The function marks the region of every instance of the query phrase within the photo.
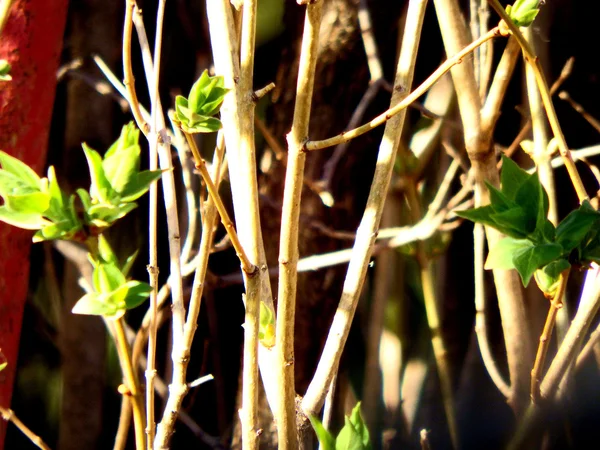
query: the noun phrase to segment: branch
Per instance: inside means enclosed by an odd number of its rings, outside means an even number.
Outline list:
[[[386,125],[383,139],[380,145],[375,172],[365,211],[358,230],[352,255],[344,283],[342,296],[327,338],[326,343],[315,373],[302,402],[303,411],[307,415],[317,414],[322,406],[332,379],[337,370],[342,351],[347,338],[352,320],[362,288],[374,246],[386,196],[389,188],[391,176],[406,113],[400,113],[392,118]],[[410,0],[407,19],[391,102],[392,105],[408,104],[400,87],[411,87],[417,50],[427,0]]]
[[[5,421],[13,423],[34,445],[43,450],[50,450],[50,447],[37,435],[28,428],[16,415],[12,410],[0,406],[0,414]]]

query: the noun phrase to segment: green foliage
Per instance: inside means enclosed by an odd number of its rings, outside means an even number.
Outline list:
[[[529,27],[534,20],[539,12],[540,0],[516,0],[514,4],[506,6],[506,11],[514,24],[520,27]]]
[[[94,291],[83,296],[74,306],[72,312],[77,314],[100,315],[110,318],[116,319],[122,316],[127,310],[137,307],[149,297],[152,288],[146,283],[133,280],[127,280],[127,274],[135,255],[130,256],[121,266],[111,247],[103,236],[98,236],[97,255],[90,255],[90,259],[94,268],[93,273],[93,285]]]
[[[176,97],[175,105],[176,109],[172,117],[175,124],[187,133],[191,134],[198,133],[209,133],[219,130],[222,126],[220,120],[212,116],[216,115],[220,110],[225,94],[229,91],[224,86],[224,78],[220,76],[210,77],[206,69],[192,87],[187,99],[180,95]]]
[[[324,427],[317,417],[311,415],[310,420],[321,445],[324,450],[371,450],[372,447],[370,441],[369,433],[360,413],[360,401],[352,411],[350,417],[345,416],[345,425],[336,438],[327,430]]]
[[[12,78],[10,74],[11,69],[11,65],[6,60],[2,59],[0,59],[0,81],[8,81],[12,80]]]
[[[600,259],[600,214],[586,201],[576,210],[571,212],[556,228],[547,218],[549,204],[547,195],[542,186],[536,173],[530,175],[510,159],[503,156],[501,178],[501,191],[488,184],[490,195],[490,205],[456,213],[461,217],[493,227],[508,236],[498,242],[488,255],[485,268],[506,270],[514,268],[518,271],[525,287],[534,275],[539,287],[547,294],[554,293],[561,273],[573,265],[584,266]]]
[[[268,307],[265,303],[261,301],[260,304],[259,333],[259,340],[261,344],[267,348],[272,348],[275,344],[275,327],[276,329],[275,315],[272,309]]]

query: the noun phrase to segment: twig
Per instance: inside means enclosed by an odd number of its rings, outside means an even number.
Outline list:
[[[475,277],[475,331],[483,363],[491,379],[503,396],[507,399],[511,398],[511,388],[504,379],[493,356],[491,349],[487,331],[486,314],[486,301],[484,273],[484,250],[485,238],[484,229],[481,224],[475,224],[473,233],[474,237],[474,255]]]
[[[319,150],[351,140],[381,125],[406,108],[428,90],[439,78],[453,67],[461,63],[463,58],[481,45],[499,35],[499,29],[496,27],[476,41],[473,42],[448,59],[442,64],[418,87],[400,102],[386,111],[362,126],[343,132],[336,136],[324,140],[316,141],[308,141],[305,145],[305,150],[310,151]]]
[[[5,421],[13,423],[34,445],[43,450],[50,450],[50,447],[43,441],[41,437],[37,435],[28,428],[16,415],[12,410],[0,406],[0,414]]]
[[[294,368],[294,333],[297,280],[297,268],[299,256],[298,242],[300,206],[306,156],[303,150],[303,146],[308,137],[310,115],[319,41],[319,32],[324,0],[306,6],[306,11],[299,66],[295,105],[292,128],[287,136],[288,148],[288,165],[285,178],[279,250],[279,276],[275,350],[277,355],[278,393],[277,423],[279,447],[283,449],[294,449],[298,447],[296,425]]]
[[[216,186],[212,180],[205,163],[194,140],[193,136],[183,131],[194,158],[195,165],[207,187],[210,197],[214,203],[218,211],[224,226],[238,257],[241,261],[242,269],[246,274],[251,275],[258,269],[252,264],[241,244],[234,226],[224,205],[221,199]]]
[[[506,12],[497,0],[489,0],[490,3],[503,20],[503,27],[506,26],[519,43],[526,61],[533,69],[538,87],[547,116],[554,135],[558,142],[560,154],[564,159],[566,167],[580,202],[581,203],[589,198],[571,155],[555,111],[550,92],[539,60],[517,26],[512,21],[508,16]]]
[[[431,449],[428,438],[428,432],[425,428],[420,431],[420,441],[421,449],[424,450],[431,450]]]
[[[582,116],[596,131],[600,132],[600,122],[588,113],[583,107],[583,106],[576,102],[570,97],[569,93],[565,91],[561,91],[559,94],[559,98],[564,101],[568,102],[572,108]]]
[[[377,47],[373,33],[373,29],[370,14],[366,0],[359,0],[358,20],[363,44],[365,49],[371,80],[372,83],[383,78],[383,71]]]
[[[404,122],[405,113],[400,113],[392,118],[386,125],[382,142],[379,150],[375,172],[365,211],[359,227],[351,259],[343,286],[343,292],[328,335],[326,343],[315,374],[302,401],[302,407],[305,414],[316,414],[323,403],[330,382],[337,370],[342,351],[347,338],[352,320],[362,288],[375,242],[385,199],[389,186],[396,154]],[[414,67],[426,3],[426,0],[410,0],[407,19],[392,97],[391,105],[403,104],[404,93],[396,87],[411,87]]]
[[[540,387],[539,385],[547,352],[550,344],[550,340],[558,312],[563,306],[563,298],[568,280],[569,272],[565,271],[561,275],[558,288],[555,294],[550,300],[550,305],[544,327],[539,339],[539,344],[534,365],[531,374],[531,400],[533,404],[537,403],[540,398]]]
[[[123,326],[123,317],[114,321],[114,325],[116,346],[125,382],[126,391],[121,394],[129,396],[133,409],[136,443],[136,450],[142,450],[145,448],[145,422],[144,409],[142,397],[139,387],[136,374],[131,362],[131,355],[128,342]]]
[[[146,135],[150,131],[150,127],[147,122],[143,119],[140,109],[140,107],[135,88],[135,80],[133,75],[131,55],[131,45],[133,22],[133,11],[136,6],[136,0],[126,0],[126,4],[124,24],[122,57],[123,59],[124,84],[127,90],[127,96],[135,121],[142,132]]]

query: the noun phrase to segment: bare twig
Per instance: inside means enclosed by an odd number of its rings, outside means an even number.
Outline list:
[[[327,390],[338,367],[341,353],[345,343],[362,288],[377,234],[385,200],[389,186],[395,158],[404,121],[405,113],[400,113],[392,118],[386,125],[382,142],[379,149],[376,168],[365,212],[358,230],[353,252],[344,283],[342,296],[331,326],[325,346],[314,377],[301,404],[306,415],[317,413],[322,406]],[[409,4],[407,24],[404,35],[391,102],[392,106],[405,103],[405,94],[398,87],[411,87],[417,50],[426,3],[426,0],[411,0]],[[339,143],[335,140],[331,145]]]
[[[0,414],[3,420],[13,423],[34,445],[43,450],[50,450],[50,447],[43,441],[41,437],[37,435],[28,428],[16,415],[12,410],[0,406]]]
[[[278,399],[277,416],[279,448],[286,449],[297,449],[294,370],[294,332],[297,280],[297,267],[299,256],[298,244],[300,205],[306,155],[303,151],[304,144],[308,137],[310,115],[319,41],[319,32],[324,1],[322,0],[307,6],[304,25],[296,92],[296,98],[292,128],[287,137],[288,145],[288,165],[285,179],[280,238],[279,257],[279,276],[276,333],[276,345],[278,384]]]
[[[381,125],[406,108],[428,90],[439,78],[453,67],[461,63],[463,58],[475,49],[486,42],[498,36],[499,32],[497,27],[488,32],[486,35],[468,45],[449,58],[442,64],[418,87],[400,102],[367,123],[352,130],[343,132],[336,136],[324,140],[316,141],[310,141],[305,144],[306,151],[311,151],[323,149],[332,146],[351,140]]]
[[[561,91],[559,94],[559,98],[569,103],[571,107],[583,117],[596,131],[600,132],[600,122],[592,116],[584,109],[582,105],[576,102],[570,97],[569,93],[565,91]]]

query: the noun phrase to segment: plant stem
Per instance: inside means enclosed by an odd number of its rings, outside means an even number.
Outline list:
[[[278,377],[278,415],[277,419],[279,447],[283,449],[297,449],[294,370],[294,332],[297,282],[297,266],[299,257],[298,242],[300,206],[306,156],[303,150],[303,146],[308,137],[310,115],[318,50],[320,25],[324,0],[320,0],[306,7],[306,11],[299,66],[295,105],[292,128],[287,137],[288,145],[288,161],[285,179],[279,250],[279,279],[276,330],[276,348]]]
[[[12,410],[0,406],[0,414],[5,421],[13,423],[34,445],[43,450],[50,450],[50,447],[37,435],[28,428],[16,415]]]
[[[531,400],[534,404],[538,402],[540,398],[540,386],[539,386],[545,360],[549,346],[552,333],[555,323],[558,311],[563,307],[563,297],[565,292],[569,274],[569,271],[566,271],[561,274],[558,288],[555,294],[550,301],[550,305],[544,327],[539,339],[539,344],[534,365],[531,374]]]
[[[145,418],[143,402],[136,375],[131,362],[131,357],[129,345],[125,333],[123,325],[123,318],[118,318],[114,323],[116,346],[122,370],[126,388],[128,392],[123,395],[129,395],[133,408],[133,412],[136,442],[136,450],[145,450]]]
[[[480,38],[468,45],[459,52],[449,58],[442,64],[418,87],[400,102],[362,126],[343,132],[336,136],[323,140],[306,142],[304,147],[306,151],[318,150],[343,143],[353,139],[381,125],[406,108],[415,101],[429,89],[440,78],[454,66],[461,63],[464,57],[483,44],[499,35],[499,29],[496,27]]]
[[[498,1],[499,0],[488,0],[492,6],[501,17],[510,32],[517,40],[523,52],[524,57],[526,61],[531,67],[534,73],[543,104],[553,133],[558,142],[559,150],[560,154],[564,161],[568,172],[580,202],[581,203],[585,200],[589,200],[587,193],[571,155],[555,111],[550,92],[539,59],[517,26],[514,24]]]
[[[202,158],[192,135],[183,131],[192,152],[196,169],[199,170],[201,176],[207,187],[210,196],[213,200],[221,218],[223,224],[239,259],[240,259],[243,271],[248,274],[252,274],[258,269],[250,261],[240,242],[233,223],[230,218],[214,183],[211,178],[203,158]]]
[[[393,116],[386,125],[383,138],[379,149],[375,171],[365,211],[358,229],[351,259],[348,268],[339,305],[336,312],[315,374],[302,401],[302,408],[305,415],[317,414],[323,403],[332,379],[337,370],[342,352],[358,302],[376,239],[385,200],[390,184],[391,176],[404,123],[405,113],[399,108],[400,114]],[[412,82],[417,51],[427,0],[409,0],[407,19],[391,102],[391,106],[405,103],[403,89],[412,86]]]
[[[135,80],[133,74],[131,56],[131,44],[133,24],[133,11],[136,6],[136,0],[126,0],[126,5],[124,25],[122,58],[123,58],[124,83],[128,94],[128,99],[135,121],[142,132],[147,135],[150,130],[150,127],[141,114],[140,107],[135,88]]]

